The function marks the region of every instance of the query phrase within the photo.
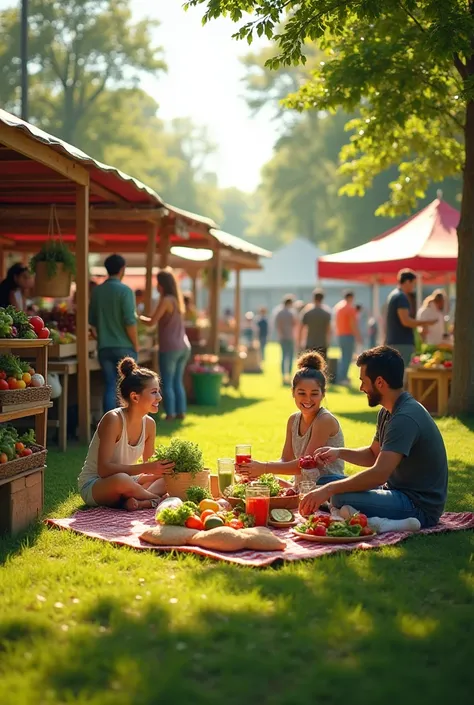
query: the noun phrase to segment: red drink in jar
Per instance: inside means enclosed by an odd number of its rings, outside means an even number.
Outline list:
[[[242,464],[246,464],[251,462],[251,455],[236,455],[236,464],[240,465]]]
[[[255,484],[248,485],[246,491],[246,513],[253,516],[255,520],[255,526],[267,526],[270,504],[270,488],[266,485],[259,483],[253,483]]]

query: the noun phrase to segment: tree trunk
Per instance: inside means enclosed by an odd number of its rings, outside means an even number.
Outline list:
[[[459,247],[457,269],[455,324],[455,341],[453,361],[453,376],[449,408],[450,414],[474,413],[474,317],[473,313],[474,301],[474,101],[470,101],[467,106],[465,132],[465,159],[461,214],[457,232]]]

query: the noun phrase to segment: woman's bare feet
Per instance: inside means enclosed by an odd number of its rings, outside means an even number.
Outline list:
[[[128,511],[136,511],[142,509],[148,509],[156,506],[157,500],[151,499],[143,499],[141,500],[133,498],[128,498],[124,504],[124,508]]]

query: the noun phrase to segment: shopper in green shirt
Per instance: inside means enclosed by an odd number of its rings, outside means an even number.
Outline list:
[[[108,274],[106,281],[95,288],[92,294],[89,311],[89,323],[94,330],[98,341],[98,357],[103,372],[105,388],[104,392],[103,409],[104,413],[117,407],[116,391],[117,387],[117,367],[120,360],[128,356],[137,359],[138,347],[137,321],[134,295],[132,290],[122,282],[126,264],[125,260],[121,255],[113,254],[106,259],[104,264]]]

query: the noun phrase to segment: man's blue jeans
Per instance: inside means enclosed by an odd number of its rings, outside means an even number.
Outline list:
[[[137,361],[137,352],[131,347],[129,348],[103,348],[99,350],[98,356],[99,362],[103,372],[104,381],[103,414],[118,406],[117,395],[118,372],[117,367],[119,362],[125,357],[131,357]]]
[[[341,351],[341,358],[337,377],[339,382],[348,379],[348,373],[354,352],[355,346],[355,335],[341,335],[339,338],[339,344]]]
[[[281,340],[280,342],[282,354],[281,369],[282,375],[283,377],[291,375],[293,363],[294,351],[294,340]]]
[[[182,350],[166,352],[159,352],[159,363],[162,386],[164,407],[168,416],[172,416],[185,414],[187,406],[186,394],[183,382],[184,373],[186,364],[190,356],[190,351],[187,347]]]
[[[378,517],[396,520],[411,518],[415,518],[419,520],[422,528],[426,528],[435,524],[436,522],[431,521],[421,509],[417,508],[411,500],[405,493],[398,490],[394,490],[380,488],[362,492],[352,492],[335,495],[331,498],[331,502],[334,507],[339,508],[345,505],[349,505],[369,517]]]

